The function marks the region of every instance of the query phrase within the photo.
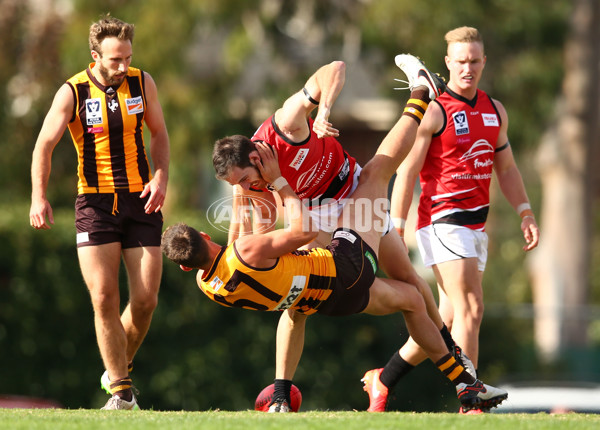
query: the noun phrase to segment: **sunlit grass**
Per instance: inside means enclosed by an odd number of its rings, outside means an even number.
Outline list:
[[[442,429],[446,430],[483,429],[497,430],[504,429],[574,429],[583,430],[600,428],[600,415],[577,414],[573,413],[556,415],[541,414],[491,414],[468,416],[451,413],[409,413],[393,412],[378,414],[349,411],[341,412],[313,411],[290,414],[269,414],[252,411],[229,412],[225,411],[190,412],[134,411],[68,410],[58,409],[0,409],[0,428],[15,430],[54,430],[58,429],[77,430],[93,430],[123,428],[134,430],[182,430],[186,429],[221,430],[235,429],[260,430],[291,428],[295,430],[312,429],[341,429],[345,430],[382,429]]]

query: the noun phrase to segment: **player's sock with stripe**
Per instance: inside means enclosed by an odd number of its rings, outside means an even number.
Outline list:
[[[398,351],[396,351],[389,360],[386,364],[383,370],[380,375],[379,379],[382,384],[391,389],[400,381],[400,379],[410,372],[415,367],[404,360],[400,355]]]
[[[132,382],[131,378],[127,377],[128,378],[123,378],[110,383],[111,394],[116,395],[122,399],[126,401],[131,402],[133,397],[132,386]]]
[[[419,125],[423,117],[430,101],[429,95],[429,91],[425,86],[420,86],[412,91],[409,99],[406,104],[402,115],[408,116],[416,121]]]
[[[439,370],[451,381],[456,385],[461,383],[465,383],[469,385],[473,384],[475,380],[465,369],[460,363],[455,360],[455,359],[450,352],[437,362],[435,363]]]
[[[292,381],[283,379],[274,379],[274,386],[273,401],[279,401],[285,399],[290,406],[291,402],[291,393]]]

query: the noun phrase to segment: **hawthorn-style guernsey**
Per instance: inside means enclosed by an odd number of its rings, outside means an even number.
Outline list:
[[[120,86],[104,86],[95,79],[91,72],[95,62],[86,69],[66,81],[74,93],[75,105],[72,119],[68,125],[78,156],[78,194],[99,193],[141,192],[146,184],[153,178],[144,145],[143,128],[146,101],[144,91],[144,75],[142,71],[130,66],[126,77]]]

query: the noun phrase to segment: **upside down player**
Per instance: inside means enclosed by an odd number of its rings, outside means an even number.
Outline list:
[[[345,82],[345,63],[334,61],[319,68],[306,82],[303,88],[290,96],[272,116],[265,120],[251,138],[239,135],[229,136],[219,140],[214,144],[213,161],[217,177],[233,185],[234,193],[233,218],[229,232],[229,244],[243,233],[247,226],[237,220],[239,200],[250,198],[256,212],[261,215],[254,217],[254,232],[265,232],[265,225],[273,225],[275,220],[266,214],[274,215],[275,198],[267,188],[267,182],[255,165],[261,158],[255,147],[255,142],[263,142],[277,149],[281,173],[296,194],[306,201],[319,233],[305,248],[324,247],[330,242],[332,233],[336,228],[344,199],[350,197],[357,186],[361,168],[353,157],[347,153],[337,139],[339,132],[329,121],[330,112]],[[379,264],[387,277],[417,286],[403,290],[404,310],[410,310],[414,301],[424,299],[428,313],[443,337],[449,349],[463,364],[467,362],[453,340],[437,309],[437,305],[428,283],[418,275],[411,263],[401,238],[388,218],[380,245]],[[297,368],[303,349],[306,315],[288,308],[280,317],[277,333],[275,388],[274,398],[281,400]],[[396,56],[396,64],[407,75],[409,88],[424,84],[429,90],[427,101],[440,95],[445,85],[427,70],[417,58],[411,55],[404,54]],[[372,396],[371,384],[364,379],[366,391]],[[393,365],[397,360],[397,350],[389,361]],[[310,115],[317,110],[314,122]],[[372,405],[370,411],[382,409]]]
[[[402,116],[380,145],[376,154],[362,170],[358,187],[353,194],[353,201],[346,204],[340,217],[340,226],[334,231],[331,243],[326,247],[300,251],[296,250],[314,239],[318,233],[307,210],[281,174],[276,153],[265,142],[256,144],[261,159],[256,164],[262,176],[280,196],[288,213],[289,228],[266,233],[242,236],[226,247],[211,241],[209,236],[184,224],[177,224],[168,228],[163,234],[161,246],[166,256],[186,270],[199,269],[197,276],[198,285],[211,300],[225,306],[267,311],[293,309],[305,315],[317,313],[334,316],[362,313],[384,315],[402,311],[411,336],[426,352],[442,373],[456,385],[457,394],[463,408],[469,409],[483,403],[497,405],[507,397],[506,391],[484,384],[470,375],[449,351],[438,329],[428,315],[423,298],[407,310],[403,295],[405,290],[416,287],[396,280],[375,277],[381,232],[384,225],[388,183],[400,163],[409,151],[429,99],[427,88],[417,87],[413,91]],[[272,403],[269,412],[290,412],[287,400]],[[365,213],[360,212],[366,207],[372,208]],[[371,206],[360,203],[371,202]]]

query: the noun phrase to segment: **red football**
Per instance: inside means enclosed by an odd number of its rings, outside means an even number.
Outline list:
[[[267,412],[274,392],[274,384],[271,384],[263,389],[259,394],[256,399],[255,404],[255,410],[260,411]],[[291,390],[291,404],[290,406],[293,412],[298,412],[301,405],[302,400],[302,396],[300,390],[294,385],[292,385]]]

